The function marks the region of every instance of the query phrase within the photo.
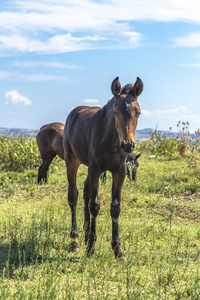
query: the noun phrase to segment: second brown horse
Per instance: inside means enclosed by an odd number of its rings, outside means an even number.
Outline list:
[[[78,196],[78,192],[76,184],[76,177],[78,168],[81,163],[88,166],[88,175],[84,185],[84,211],[85,219],[84,223],[85,235],[85,241],[87,245],[87,252],[88,256],[93,255],[96,238],[96,220],[100,207],[100,201],[98,198],[98,192],[99,178],[102,172],[109,170],[112,174],[112,200],[110,209],[112,221],[112,246],[116,258],[122,256],[122,252],[120,242],[118,225],[119,221],[121,196],[121,190],[126,172],[126,157],[134,148],[134,142],[135,132],[140,112],[140,108],[137,100],[143,89],[143,84],[139,76],[135,84],[128,84],[122,89],[118,77],[112,82],[111,89],[114,96],[108,103],[101,108],[97,107],[80,106],[73,109],[69,115],[66,121],[63,140],[64,152],[64,156],[67,169],[67,174],[69,186],[68,191],[68,200],[71,210],[72,222],[71,237],[73,241],[71,245],[72,250],[78,251],[79,247],[78,242],[78,234],[76,216],[76,209]]]
[[[52,161],[57,154],[60,158],[64,159],[63,142],[64,124],[58,122],[54,122],[54,123],[47,124],[41,127],[39,132],[36,137],[37,144],[41,155],[42,161],[42,163],[38,170],[38,184],[42,181],[47,182],[47,178],[49,167]]]

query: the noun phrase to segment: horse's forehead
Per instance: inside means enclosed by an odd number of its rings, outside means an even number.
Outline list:
[[[116,102],[115,106],[117,106],[117,107],[122,109],[124,108],[128,109],[129,108],[138,108],[139,110],[139,105],[137,101],[132,95],[128,94],[123,94],[119,96]]]
[[[130,84],[126,84],[122,89],[122,94],[128,94],[129,93],[132,88],[133,90],[134,84],[128,83]]]

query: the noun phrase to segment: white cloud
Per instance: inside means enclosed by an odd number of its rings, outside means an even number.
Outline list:
[[[59,53],[76,51],[99,48],[94,44],[97,42],[107,40],[107,38],[100,37],[96,35],[95,36],[91,36],[77,37],[72,36],[71,33],[68,33],[64,35],[56,35],[49,39],[43,49],[41,47],[41,51],[43,51],[53,53]]]
[[[140,42],[143,38],[144,40],[144,36],[141,34],[137,32],[133,32],[129,31],[130,32],[123,32],[122,34],[126,37],[128,37],[130,45],[131,46],[135,47],[139,47],[140,46]]]
[[[98,100],[96,99],[86,99],[82,101],[82,102],[90,104],[97,104],[98,102]]]
[[[142,116],[143,118],[147,118],[162,119],[164,118],[173,120],[178,121],[180,120],[178,119],[183,119],[186,121],[199,119],[198,118],[196,115],[193,115],[187,114],[187,108],[186,106],[182,106],[180,107],[171,109],[161,110],[163,109],[158,109],[154,111],[146,110],[142,110]]]
[[[43,67],[52,68],[69,69],[79,69],[79,67],[74,65],[66,64],[55,61],[55,62],[48,61],[44,62],[40,61],[19,61],[15,60],[12,65],[15,67]]]
[[[127,24],[118,24],[115,20],[114,14],[111,14],[113,6],[110,4],[100,4],[85,0],[79,1],[63,1],[58,3],[51,1],[41,0],[36,3],[29,1],[22,0],[17,2],[7,0],[8,3],[12,2],[17,12],[11,11],[5,11],[0,13],[0,27],[3,27],[8,30],[15,30],[22,29],[27,30],[27,28],[34,31],[37,30],[50,31],[54,30],[71,31],[77,31],[90,30],[94,31],[94,29],[103,30],[117,30],[120,28],[127,29]]]
[[[97,49],[102,49],[125,48],[132,48],[139,47],[141,42],[144,37],[142,34],[135,32],[122,32],[124,33],[112,34],[106,37],[96,35],[74,36],[70,33],[58,35],[51,37],[46,40],[39,40],[34,38],[32,39],[27,36],[17,35],[8,36],[0,35],[0,40],[1,48],[0,53],[1,55],[8,51],[21,52],[23,53],[28,52],[44,53],[51,54],[72,52],[79,51]]]
[[[200,47],[200,32],[195,32],[197,33],[191,33],[186,36],[182,37],[180,37],[173,39],[174,45],[177,47]]]
[[[46,40],[31,39],[27,36],[16,35],[8,36],[0,36],[0,40],[1,48],[0,53],[1,55],[8,51],[21,52],[23,53],[28,52],[44,53],[49,54],[64,53],[78,51],[100,49],[112,49],[135,48],[140,46],[140,42],[145,38],[142,34],[135,32],[120,32],[116,34],[112,33],[106,37],[96,35],[74,36],[70,33],[65,34],[55,35]]]
[[[186,21],[200,23],[199,13],[200,9],[200,2],[197,0],[190,0],[189,5],[188,4],[188,0],[150,0],[142,0],[138,1],[132,0],[108,0],[100,3],[89,0],[63,0],[58,2],[54,0],[26,1],[28,0],[15,1],[13,0],[7,0],[8,6],[12,5],[12,11],[9,10],[1,12],[0,17],[0,26],[11,30],[18,28],[37,30],[51,31],[56,29],[69,31],[96,30],[126,30],[129,26],[128,21],[141,20],[170,21]]]
[[[132,31],[132,22],[136,20],[148,20],[165,22],[172,21],[177,21],[192,22],[200,24],[200,19],[199,15],[200,7],[200,1],[194,0],[190,0],[189,6],[187,0],[151,0],[142,0],[138,1],[134,0],[127,0],[125,4],[123,0],[110,0],[98,2],[90,0],[60,0],[59,3],[54,0],[27,1],[25,0],[7,0],[4,5],[5,9],[0,12],[0,53],[2,56],[10,53],[22,52],[37,53],[61,53],[94,49],[134,48],[141,46],[141,42],[145,37],[141,33]],[[190,42],[190,46],[197,47],[200,43],[199,33],[189,35]],[[188,46],[189,42],[186,37],[174,39],[175,46]]]
[[[178,130],[177,125],[178,121],[185,122],[189,122],[189,130],[192,132],[199,128],[199,115],[189,114],[186,106],[181,106],[181,107],[170,109],[159,109],[151,111],[152,110],[142,110],[141,118],[140,122],[141,121],[143,128],[155,128],[158,126],[160,130],[169,130],[169,126],[173,128],[173,132],[174,131]]]
[[[27,81],[34,82],[49,81],[56,80],[68,81],[68,78],[57,76],[51,75],[47,75],[40,73],[32,74],[26,75],[28,74],[24,74],[17,72],[12,72],[0,71],[0,80],[9,81]]]
[[[27,97],[23,96],[16,90],[9,90],[11,91],[7,91],[5,94],[6,101],[5,102],[6,104],[10,104],[10,103],[15,105],[16,104],[29,105],[33,104],[32,103]]]
[[[49,53],[53,54],[54,53],[61,53],[77,51],[85,50],[90,49],[96,49],[101,46],[96,46],[98,42],[107,40],[107,38],[99,37],[97,35],[91,36],[78,37],[74,37],[70,34],[72,33],[68,33],[63,35],[56,35],[50,38],[45,41],[45,40],[32,39],[27,36],[16,35],[8,36],[0,36],[1,52],[9,51],[26,52],[32,52]]]
[[[200,68],[200,63],[182,63],[184,64],[179,64],[180,66],[187,67],[196,68]]]

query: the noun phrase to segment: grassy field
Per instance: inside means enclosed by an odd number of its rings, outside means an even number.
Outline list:
[[[86,257],[85,252],[83,224],[83,186],[87,170],[84,166],[80,167],[78,175],[79,200],[77,211],[80,250],[77,254],[69,252],[71,220],[70,211],[67,200],[67,184],[65,167],[63,162],[59,161],[50,168],[49,183],[45,185],[37,185],[37,169],[17,171],[0,170],[0,299],[200,299],[200,159],[199,155],[191,162],[189,158],[180,156],[170,159],[163,156],[156,157],[144,152],[139,160],[140,164],[138,171],[138,182],[131,184],[127,178],[124,183],[122,194],[122,205],[120,219],[120,235],[122,247],[125,255],[122,260],[115,260],[111,245],[111,220],[110,213],[111,191],[111,177],[109,173],[105,184],[100,183],[99,194],[101,201],[101,207],[97,222],[97,233],[96,252],[92,259]]]

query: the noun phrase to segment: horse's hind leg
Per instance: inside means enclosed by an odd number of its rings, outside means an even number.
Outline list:
[[[43,162],[39,168],[38,171],[38,183],[40,183],[42,181],[46,183],[47,183],[48,172],[50,163],[48,164],[49,163],[45,163]]]
[[[52,161],[56,155],[56,153],[54,152],[50,152],[52,153],[48,153],[48,155],[42,156],[42,163],[38,170],[38,183],[40,183],[43,179],[43,182],[47,183],[48,175],[48,173],[49,167]]]
[[[70,159],[72,160],[66,162],[67,171],[68,183],[69,184],[68,191],[68,202],[71,209],[72,224],[70,236],[74,241],[71,244],[71,250],[75,252],[76,252],[79,250],[78,239],[78,233],[76,217],[76,209],[78,196],[78,192],[76,184],[76,176],[78,168],[80,163],[77,161],[75,157],[74,157]]]
[[[43,178],[44,180],[44,172],[43,167],[43,163],[42,163],[39,168],[38,171],[38,185],[40,183]]]

